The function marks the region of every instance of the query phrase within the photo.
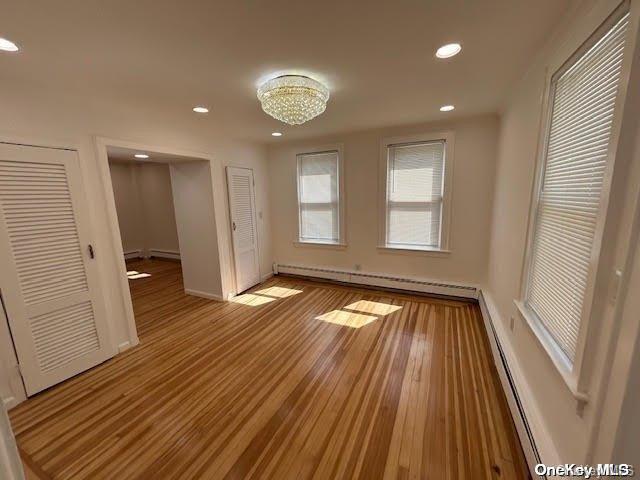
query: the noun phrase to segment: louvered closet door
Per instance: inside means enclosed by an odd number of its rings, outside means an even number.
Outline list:
[[[0,144],[0,285],[14,343],[28,395],[33,394],[87,369],[107,359],[112,353],[107,337],[103,304],[99,300],[96,266],[89,252],[88,219],[76,152],[62,150],[4,144]]]
[[[232,230],[237,292],[241,292],[260,282],[258,245],[256,221],[253,176],[252,170],[243,168],[227,167],[227,174]]]

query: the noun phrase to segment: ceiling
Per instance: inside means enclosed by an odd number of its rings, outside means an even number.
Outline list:
[[[367,1],[325,0],[312,2],[301,0],[175,0],[67,0],[63,2],[22,0],[2,9],[0,34],[21,46],[19,54],[0,55],[0,80],[58,90],[84,97],[104,97],[113,110],[130,111],[132,104],[154,115],[175,118],[176,128],[189,128],[195,122],[206,122],[211,130],[239,140],[274,142],[343,131],[427,121],[497,111],[505,91],[526,71],[527,63],[574,0],[375,0]],[[259,81],[281,73],[305,73],[328,84],[332,92],[325,114],[301,126],[286,126],[263,113],[254,93]],[[438,60],[433,56],[437,47],[453,41],[463,44],[463,52],[450,60]],[[211,113],[199,117],[190,110],[194,105],[207,105]],[[450,103],[456,106],[455,112],[441,113],[438,107]],[[285,133],[279,140],[269,136],[274,129]]]

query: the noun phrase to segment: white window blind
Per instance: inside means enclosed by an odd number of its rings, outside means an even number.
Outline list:
[[[339,243],[340,239],[338,162],[339,158],[337,150],[328,152],[301,154],[297,156],[298,168],[299,225],[299,238],[300,242],[325,243]]]
[[[444,141],[433,141],[435,142],[389,145],[387,154],[386,241],[387,245],[408,248],[440,248],[444,166]]]
[[[628,18],[628,13],[583,53],[572,60],[552,81],[551,117],[533,234],[526,303],[572,364],[575,358],[595,237],[597,217],[601,201],[607,156],[619,83]]]

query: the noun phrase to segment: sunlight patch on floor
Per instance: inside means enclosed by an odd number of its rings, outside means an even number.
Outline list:
[[[151,275],[152,274],[146,273],[142,273],[135,271],[128,271],[127,274],[128,279],[132,280],[150,277]]]
[[[365,313],[375,315],[384,316],[399,310],[403,308],[401,306],[384,303],[365,300],[360,300],[344,307],[343,308],[347,310],[354,310]]]
[[[338,325],[354,328],[360,328],[369,324],[377,320],[378,317],[359,313],[340,310],[335,310],[319,316],[315,319]]]
[[[302,293],[302,290],[288,288],[276,286],[272,286],[274,287],[269,287],[264,289],[258,290],[254,292],[256,294],[270,296],[270,297],[285,298]]]
[[[277,286],[272,286],[234,297],[230,301],[232,302],[254,307],[266,304],[278,300],[294,296],[304,291],[302,290]]]
[[[236,303],[248,306],[257,306],[261,305],[277,300],[277,298],[248,293],[234,297],[229,301]]]

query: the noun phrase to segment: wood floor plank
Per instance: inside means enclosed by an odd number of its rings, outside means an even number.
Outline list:
[[[524,459],[492,361],[477,304],[343,286],[278,276],[230,302],[216,302],[184,294],[180,263],[160,260],[129,261],[128,270],[150,274],[130,281],[140,345],[82,374],[37,395],[9,412],[23,458],[41,479],[314,479],[493,478],[517,479],[528,478]]]

